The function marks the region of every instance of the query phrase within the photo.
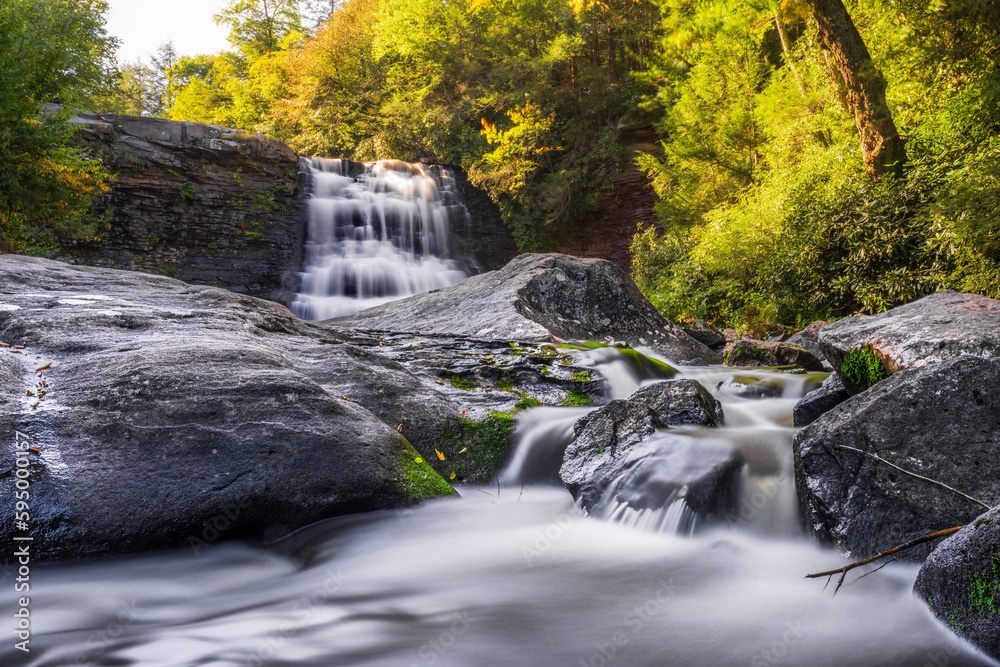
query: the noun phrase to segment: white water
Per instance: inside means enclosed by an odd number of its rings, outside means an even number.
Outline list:
[[[439,181],[421,165],[388,160],[369,164],[365,173],[355,178],[347,175],[348,161],[314,158],[310,161],[312,187],[300,290],[291,304],[291,310],[304,319],[319,320],[348,314],[393,300],[454,284],[467,277],[453,258],[450,248],[450,228],[453,218],[468,216],[463,206],[456,203],[454,179],[443,169]]]
[[[787,390],[783,398],[751,401],[720,394],[728,420],[722,429],[671,429],[692,442],[738,448],[747,460],[734,516],[722,523],[697,525],[676,500],[639,518],[619,507],[613,520],[582,516],[569,494],[552,480],[573,423],[586,409],[537,408],[522,416],[520,443],[500,487],[462,488],[462,498],[435,500],[417,508],[344,517],[314,525],[269,548],[216,544],[197,556],[188,551],[147,555],[120,562],[52,567],[32,572],[32,654],[25,664],[62,666],[80,664],[169,666],[302,665],[592,666],[925,666],[995,664],[953,636],[910,592],[917,567],[895,563],[862,580],[851,578],[835,598],[819,581],[802,579],[805,573],[830,569],[845,562],[836,554],[816,548],[800,531],[791,476],[790,411],[795,399]],[[612,376],[616,392],[627,396],[640,382],[613,362],[597,367]],[[731,373],[719,368],[687,368],[685,374],[712,388]],[[10,640],[0,646],[2,665],[15,664]]]

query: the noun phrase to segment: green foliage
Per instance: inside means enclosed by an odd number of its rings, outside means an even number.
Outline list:
[[[738,5],[720,0],[696,4],[665,2],[664,19],[669,35],[650,74],[668,82],[656,100],[664,110],[664,156],[639,159],[661,198],[659,209],[666,231],[642,228],[632,242],[634,276],[640,288],[666,316],[681,321],[698,318],[752,332],[765,332],[778,323],[800,326],[816,320],[879,312],[946,287],[1000,297],[1000,228],[994,212],[1000,204],[1000,156],[996,136],[1000,126],[999,24],[992,12],[996,2],[959,2],[929,12],[922,1],[862,0],[851,13],[889,83],[889,103],[908,142],[909,161],[904,179],[872,183],[861,168],[853,119],[844,112],[818,45],[815,25],[796,3]],[[775,11],[784,20],[791,43],[785,52],[773,31]]]
[[[886,369],[882,361],[870,346],[857,349],[850,350],[845,356],[840,368],[841,372],[856,390],[864,391],[879,382],[889,377],[890,373]]]
[[[0,70],[4,79],[0,89],[0,252],[7,242],[15,249],[37,255],[53,253],[61,239],[93,239],[106,228],[107,220],[91,214],[92,199],[108,192],[107,177],[100,164],[72,145],[73,129],[66,122],[71,115],[67,108],[58,110],[46,109],[45,104],[80,105],[105,92],[112,79],[111,60],[116,41],[106,35],[103,18],[108,6],[101,0],[7,0],[0,14]]]

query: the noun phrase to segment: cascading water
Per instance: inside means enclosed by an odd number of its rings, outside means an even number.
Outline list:
[[[153,667],[219,666],[428,666],[557,665],[569,667],[652,666],[674,665],[688,667],[807,665],[813,667],[984,666],[996,664],[950,633],[911,592],[917,566],[899,563],[845,587],[835,596],[802,575],[843,565],[839,555],[820,549],[800,533],[791,473],[791,406],[814,379],[741,369],[739,375],[760,378],[781,388],[781,397],[751,400],[727,391],[730,369],[684,367],[682,376],[699,380],[721,400],[727,418],[723,428],[669,429],[665,434],[688,441],[680,459],[649,459],[662,480],[678,479],[678,469],[720,448],[738,449],[745,461],[739,493],[728,521],[697,523],[682,499],[660,498],[643,512],[627,501],[657,489],[649,477],[621,480],[599,516],[583,516],[556,478],[563,451],[573,438],[573,424],[588,408],[533,408],[522,414],[518,429],[519,445],[503,478],[507,485],[460,489],[462,497],[429,502],[418,508],[341,517],[308,527],[269,548],[217,543],[194,555],[189,551],[144,555],[112,563],[65,565],[31,571],[31,656],[16,655],[12,640],[0,645],[0,662],[40,667],[90,664]],[[577,355],[607,377],[616,397],[628,396],[644,381],[610,351]]]
[[[454,180],[447,170],[393,160],[384,160],[365,166],[363,173],[351,176],[352,166],[359,165],[346,160],[314,158],[310,162],[312,193],[308,206],[308,224],[300,289],[291,305],[291,311],[305,319],[318,320],[345,315],[393,300],[454,284],[468,277],[452,256],[450,235],[453,224],[464,224],[469,214],[457,199]]]

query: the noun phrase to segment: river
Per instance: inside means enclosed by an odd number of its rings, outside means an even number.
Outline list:
[[[705,666],[724,665],[934,666],[995,664],[944,628],[911,592],[918,567],[896,562],[865,578],[850,577],[839,593],[802,575],[839,566],[845,559],[813,544],[800,528],[791,471],[791,408],[810,380],[761,370],[751,374],[780,382],[781,397],[747,401],[715,387],[731,370],[685,367],[681,376],[698,379],[722,400],[727,419],[723,428],[677,430],[693,442],[722,441],[740,449],[747,460],[737,510],[729,521],[704,526],[676,511],[644,516],[609,509],[606,516],[584,516],[556,480],[559,461],[575,422],[588,408],[536,408],[521,414],[517,448],[499,486],[460,487],[460,497],[431,501],[415,508],[342,517],[315,524],[267,547],[222,542],[203,549],[148,554],[117,561],[51,566],[32,572],[32,653],[25,664],[6,641],[0,652],[3,662],[37,666],[100,665],[184,666],[487,665],[602,667],[609,665]],[[620,363],[584,358],[608,379],[613,396],[626,396],[640,384]]]

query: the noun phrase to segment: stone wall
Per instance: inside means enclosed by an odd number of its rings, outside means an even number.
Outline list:
[[[295,289],[304,231],[305,177],[299,173],[299,157],[285,143],[217,126],[111,114],[81,114],[72,120],[80,126],[79,140],[97,153],[115,176],[112,192],[97,208],[111,213],[111,228],[100,242],[78,242],[65,245],[63,260],[87,264],[160,273],[196,284],[214,285],[240,292],[284,302]]]

